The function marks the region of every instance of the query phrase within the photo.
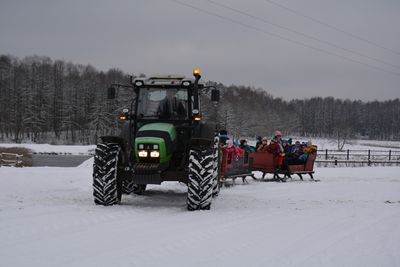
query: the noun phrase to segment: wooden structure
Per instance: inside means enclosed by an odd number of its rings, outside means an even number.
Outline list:
[[[5,166],[22,167],[23,165],[23,160],[22,162],[23,156],[23,155],[16,154],[12,153],[6,153],[2,152],[1,154],[0,152],[0,166]]]

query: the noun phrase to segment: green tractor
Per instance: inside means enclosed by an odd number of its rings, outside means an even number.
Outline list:
[[[219,102],[219,91],[214,87],[207,87],[199,83],[201,77],[199,69],[194,69],[194,80],[179,76],[157,76],[144,79],[139,78],[131,79],[130,85],[114,84],[108,89],[108,99],[114,99],[116,88],[128,88],[132,90],[134,95],[130,110],[124,109],[120,116],[122,127],[120,136],[101,136],[95,152],[93,176],[93,194],[95,203],[101,205],[109,205],[120,204],[122,193],[129,193],[141,194],[145,191],[148,184],[160,184],[164,181],[178,181],[187,184],[187,206],[188,210],[210,209],[212,198],[218,194],[219,190],[220,156],[218,132],[216,123],[206,123],[202,121],[200,109],[200,94],[204,92],[211,92],[211,102]]]

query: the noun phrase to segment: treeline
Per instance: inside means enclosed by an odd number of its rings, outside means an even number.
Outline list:
[[[119,70],[99,71],[89,65],[80,65],[58,60],[54,61],[47,57],[34,56],[21,59],[3,54],[0,58],[0,141],[9,141],[18,142],[25,141],[75,144],[80,143],[84,144],[95,143],[99,135],[116,134],[118,126],[118,112],[125,107],[129,107],[132,94],[128,91],[121,90],[115,101],[108,100],[106,89],[111,83],[128,83],[129,75]],[[266,91],[242,86],[225,86],[221,84],[215,84],[221,91],[221,102],[216,106],[207,101],[203,101],[204,116],[217,121],[231,133],[244,136],[265,135],[270,136],[275,129],[279,129],[290,135],[333,137],[340,135],[377,139],[400,140],[400,100],[366,102],[335,99],[331,97],[288,101],[269,95]],[[209,94],[202,97],[207,100]]]
[[[106,85],[115,82],[124,82],[127,76],[120,70],[110,70],[106,72],[101,72],[90,66],[77,65],[60,60],[54,61],[46,57],[28,57],[21,60],[15,57],[2,55],[0,59],[0,140],[7,141],[21,142],[22,140],[35,142],[74,143],[94,143],[97,135],[108,134],[113,134],[116,128],[117,120],[115,113],[120,103],[107,101]]]
[[[365,138],[381,140],[400,140],[400,101],[398,98],[393,100],[367,102],[336,99],[331,97],[323,98],[318,97],[305,100],[294,100],[288,104],[295,110],[299,117],[300,124],[298,129],[301,136],[312,136],[335,137],[339,135],[355,138]]]
[[[268,94],[265,90],[234,86],[226,87],[219,83],[218,87],[222,89],[222,101],[219,106],[219,122],[234,135],[251,136],[258,135],[270,137],[275,129],[280,129],[287,135],[297,136],[322,137],[346,139],[351,138],[365,138],[383,140],[400,140],[400,99],[367,102],[336,99],[332,97],[317,97],[309,99],[286,101],[280,98],[275,98]]]

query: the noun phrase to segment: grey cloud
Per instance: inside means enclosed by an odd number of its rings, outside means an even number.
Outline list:
[[[378,99],[382,100],[400,97],[400,75],[393,75],[309,49],[196,11],[169,1],[162,0],[136,1],[121,0],[113,1],[2,1],[0,3],[0,53],[11,54],[21,57],[36,54],[59,58],[85,64],[89,63],[100,69],[115,67],[134,73],[172,73],[190,75],[193,66],[202,68],[204,78],[230,84],[240,84],[264,88],[275,96],[287,98],[322,96],[332,96],[344,98],[369,100]],[[280,3],[391,48],[400,48],[400,16],[400,2],[392,0],[377,1],[367,0],[330,1],[308,0],[301,1],[285,0]],[[372,46],[331,30],[260,0],[242,1],[214,0],[296,30],[385,61],[400,65],[400,56]],[[262,29],[376,66],[400,72],[398,68],[391,67],[307,39],[235,13],[215,6],[204,0],[191,0],[186,2]]]

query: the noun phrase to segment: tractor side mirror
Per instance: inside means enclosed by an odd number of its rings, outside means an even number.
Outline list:
[[[115,87],[111,87],[113,86],[109,87],[107,91],[107,95],[108,99],[115,99],[116,93]]]
[[[211,101],[214,102],[219,102],[220,97],[220,93],[218,89],[212,89],[211,94]]]

